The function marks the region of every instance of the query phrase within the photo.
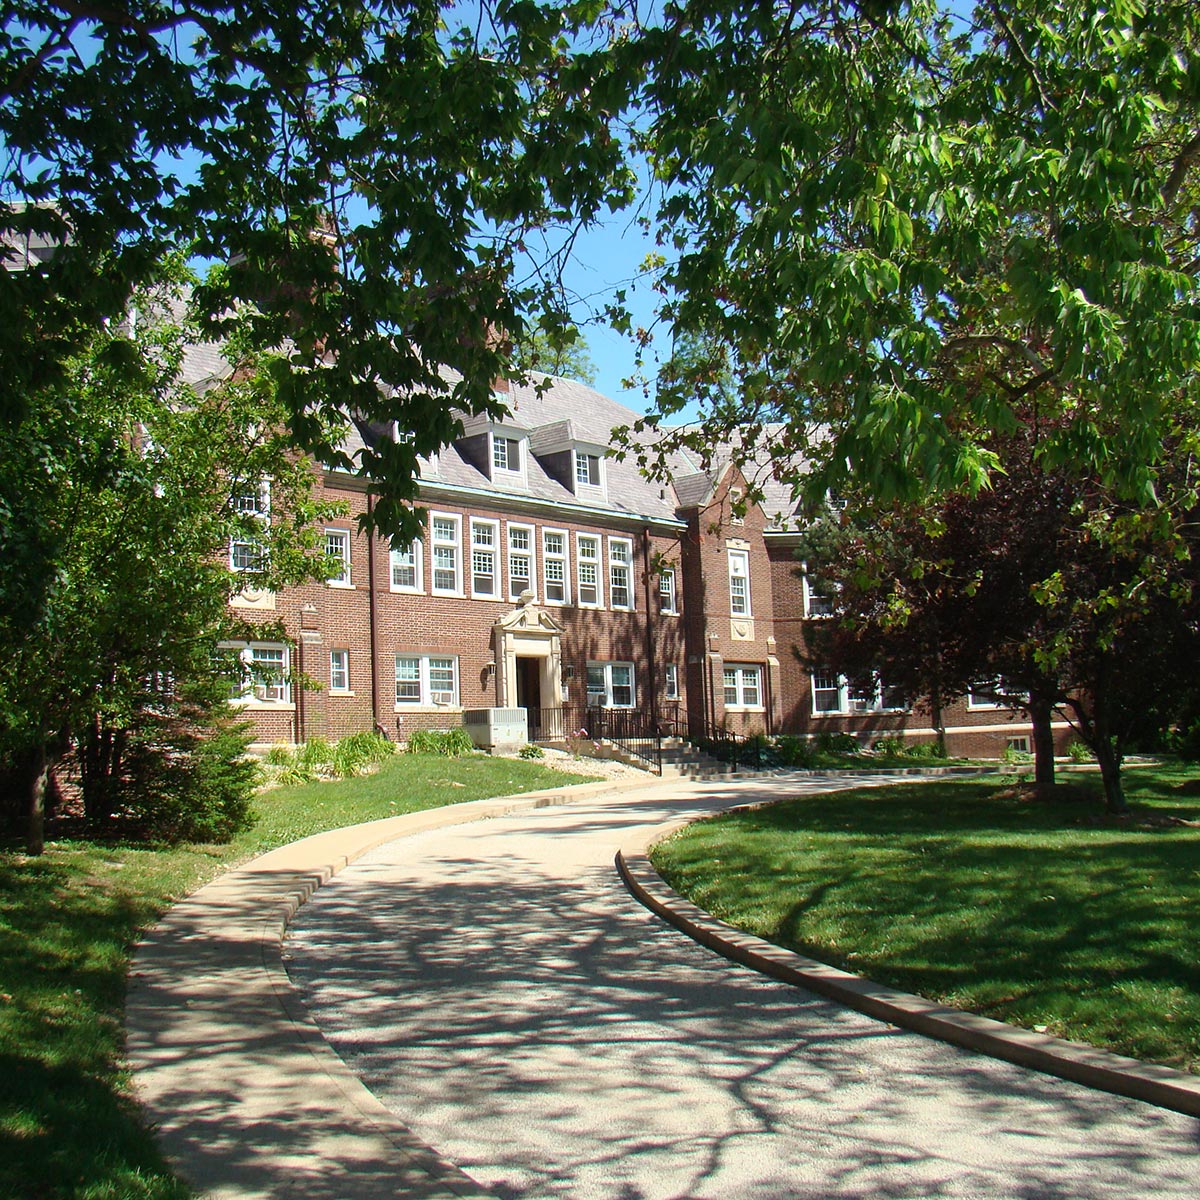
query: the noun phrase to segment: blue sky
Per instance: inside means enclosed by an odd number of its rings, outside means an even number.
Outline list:
[[[654,242],[637,224],[632,210],[610,216],[606,221],[582,232],[576,241],[573,259],[566,269],[565,283],[582,300],[575,315],[588,342],[588,352],[596,368],[596,389],[640,412],[646,410],[649,402],[641,389],[625,388],[623,384],[635,371],[635,346],[632,338],[610,329],[601,316],[592,324],[583,324],[590,308],[599,313],[619,289],[626,289],[626,302],[633,315],[633,326],[650,326],[653,320],[654,298],[645,278],[638,282],[639,270],[647,254],[656,250]],[[653,350],[665,350],[664,333],[658,332],[645,359],[649,374],[653,375]]]

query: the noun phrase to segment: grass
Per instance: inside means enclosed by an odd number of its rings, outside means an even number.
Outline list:
[[[10,848],[0,849],[0,1196],[35,1200],[181,1200],[191,1193],[163,1164],[150,1134],[142,1127],[123,1064],[123,1005],[129,950],[140,934],[174,901],[230,867],[269,849],[327,829],[468,800],[570,784],[584,779],[525,761],[474,756],[459,759],[402,754],[385,762],[378,774],[340,782],[271,789],[257,797],[257,824],[228,844],[161,847],[56,841],[34,860]]]
[[[1054,800],[1034,800],[1029,790],[990,779],[926,782],[800,798],[764,809],[729,814],[693,825],[655,848],[652,860],[673,888],[721,919],[762,938],[884,983],[971,1011],[1193,1072],[1200,1072],[1200,925],[1200,783],[1196,770],[1170,766],[1127,771],[1127,790],[1135,814],[1127,822],[1103,817],[1097,780],[1062,788]]]

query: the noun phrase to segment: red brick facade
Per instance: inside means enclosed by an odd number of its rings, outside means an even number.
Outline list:
[[[363,486],[349,474],[325,473],[319,486],[324,496],[343,502],[347,515],[328,524],[336,545],[348,538],[347,579],[239,601],[244,616],[282,625],[287,638],[262,652],[284,654],[294,683],[245,702],[261,743],[301,741],[317,736],[333,739],[373,727],[402,742],[416,729],[457,727],[464,709],[520,705],[543,710],[597,704],[640,711],[666,727],[676,720],[698,733],[713,726],[742,734],[848,732],[867,745],[887,734],[925,742],[937,736],[938,719],[926,703],[888,709],[889,697],[855,697],[834,670],[815,677],[803,666],[806,628],[821,617],[806,614],[805,583],[792,538],[755,505],[736,511],[747,484],[733,467],[710,478],[694,471],[674,490],[653,493],[659,511],[647,517],[622,504],[625,486],[614,473],[605,491],[584,478],[596,466],[580,461],[577,493],[561,500],[518,488],[463,486],[432,480],[421,488],[429,519],[416,553],[393,564],[389,545],[357,531],[368,502]],[[972,705],[963,697],[944,707],[941,720],[950,752],[997,757],[1009,744],[1030,746],[1030,728],[1022,712]],[[561,448],[560,424],[547,426],[543,456],[562,477],[576,460]],[[472,435],[472,459],[487,459],[493,433]],[[595,440],[577,441],[590,454]],[[1071,739],[1062,727],[1060,749]]]

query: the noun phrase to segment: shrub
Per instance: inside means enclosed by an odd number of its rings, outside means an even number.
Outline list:
[[[1092,761],[1092,753],[1085,743],[1077,739],[1071,742],[1067,749],[1068,755],[1072,762],[1077,763],[1086,763]]]
[[[806,768],[813,766],[814,754],[809,739],[791,735],[781,735],[775,741],[773,749],[774,756],[783,767]]]
[[[1009,745],[1005,747],[1002,757],[1003,762],[1007,764],[1014,764],[1027,763],[1033,761],[1033,755],[1028,751]]]
[[[544,751],[541,747],[533,743],[528,743],[521,748],[518,756],[523,759],[534,760],[544,758]]]
[[[473,751],[474,747],[468,734],[461,727],[453,730],[417,730],[408,737],[408,753],[415,753],[439,755],[445,757],[457,757]]]
[[[901,757],[906,755],[907,748],[905,740],[902,736],[889,735],[881,737],[875,741],[872,747],[873,751],[881,755],[889,757]]]
[[[294,757],[292,748],[286,744],[279,743],[271,745],[262,759],[268,765],[280,767],[286,767],[293,763]]]
[[[916,743],[910,743],[902,747],[901,756],[919,761],[941,760],[946,758],[945,748],[936,741],[927,741]]]
[[[341,778],[347,778],[364,773],[366,768],[375,764],[394,753],[394,744],[387,738],[375,732],[363,731],[341,739],[333,748],[332,765],[335,774]]]
[[[314,769],[333,764],[334,748],[325,738],[313,737],[307,741],[298,753],[297,760],[306,766]]]
[[[853,755],[858,753],[860,749],[859,742],[854,735],[843,732],[823,732],[817,735],[816,743],[818,752],[822,753],[843,754]]]

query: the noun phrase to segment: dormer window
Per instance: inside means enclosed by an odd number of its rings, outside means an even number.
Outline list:
[[[516,473],[521,472],[520,444],[518,440],[504,437],[493,433],[492,438],[492,462],[494,470]]]
[[[575,455],[575,477],[577,485],[587,486],[599,488],[601,484],[600,456],[576,450]]]

